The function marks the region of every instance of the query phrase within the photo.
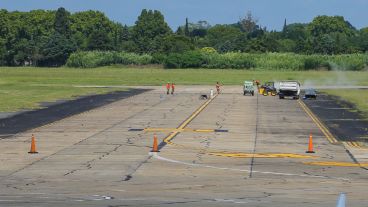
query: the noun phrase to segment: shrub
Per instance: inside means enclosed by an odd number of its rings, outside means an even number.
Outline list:
[[[130,65],[164,64],[165,68],[197,68],[201,67],[205,68],[234,69],[247,69],[254,68],[268,70],[304,70],[319,69],[324,67],[330,70],[363,70],[367,68],[368,60],[368,54],[329,55],[305,55],[290,53],[264,53],[260,54],[242,53],[235,53],[235,52],[220,54],[214,51],[210,48],[202,48],[201,50],[189,51],[182,53],[159,54],[149,55],[146,54],[140,55],[134,53],[118,52],[103,52],[99,51],[79,52],[73,53],[69,58],[66,65],[69,67],[75,67],[90,68],[102,66],[106,66],[115,64]]]
[[[312,57],[307,57],[306,59],[305,57],[304,64],[304,69],[307,70],[320,68],[322,65],[322,61],[321,63],[320,59]]]
[[[90,51],[86,52],[78,52],[71,54],[65,66],[71,67],[92,68],[96,67],[112,65],[116,64],[129,65],[144,65],[151,64],[153,59],[151,55],[144,54],[140,55],[133,53],[120,52],[100,51]]]
[[[203,53],[217,53],[217,50],[215,48],[211,47],[204,47],[199,50]]]
[[[255,63],[254,59],[248,54],[242,53],[230,53],[220,54],[214,53],[216,54],[207,54],[203,57],[205,57],[205,63],[204,67],[209,68],[214,68],[227,69],[231,68],[238,69],[246,69],[251,68],[256,66]]]
[[[179,53],[173,53],[168,55],[165,60],[164,65],[165,68],[198,68],[203,66],[204,62],[204,58],[202,53],[198,51],[187,51],[189,52]]]

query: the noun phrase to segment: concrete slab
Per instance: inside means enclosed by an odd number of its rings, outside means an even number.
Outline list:
[[[212,132],[206,133],[182,132],[177,135],[156,154],[150,154],[154,132],[128,131],[133,128],[176,128],[183,122],[207,100],[199,100],[199,94],[209,91],[212,87],[190,86],[177,89],[178,95],[166,96],[161,88],[98,108],[88,112],[61,120],[55,123],[20,134],[12,139],[0,140],[0,206],[197,206],[274,206],[278,207],[305,206],[334,206],[340,192],[346,192],[349,206],[365,206],[367,202],[366,191],[368,174],[365,169],[357,167],[323,166],[306,164],[313,161],[353,162],[343,145],[330,143],[312,120],[295,100],[280,100],[276,97],[252,96],[243,96],[239,87],[228,87],[195,117],[186,127],[196,129],[225,129],[229,132]],[[289,153],[306,156],[308,137],[311,132],[313,136],[315,145],[315,157],[291,158],[286,156],[277,158],[259,158],[255,157],[239,158],[228,156],[242,153],[283,154]],[[39,154],[35,155],[28,154],[31,133],[36,135]],[[166,132],[156,132],[160,142],[170,134]]]

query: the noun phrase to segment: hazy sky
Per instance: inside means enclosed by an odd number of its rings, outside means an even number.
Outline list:
[[[54,10],[60,7],[64,7],[70,11],[99,10],[104,12],[112,20],[120,22],[124,24],[133,25],[137,18],[143,8],[160,10],[165,16],[166,20],[173,29],[184,23],[187,16],[192,23],[201,20],[207,20],[212,25],[226,23],[234,23],[238,21],[240,17],[244,16],[247,11],[252,11],[253,15],[259,19],[259,23],[269,29],[274,29],[281,30],[285,17],[288,23],[301,22],[310,22],[316,15],[342,15],[356,27],[360,28],[368,26],[368,0],[0,0],[0,8],[12,11],[14,10],[27,11],[35,9],[49,9]]]

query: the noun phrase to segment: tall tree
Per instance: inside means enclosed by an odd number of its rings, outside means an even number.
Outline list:
[[[189,29],[189,25],[188,18],[186,18],[185,28],[184,32],[185,36],[189,36],[190,32]]]
[[[175,33],[178,35],[185,35],[183,30],[181,26],[179,26],[176,31]]]
[[[214,47],[217,51],[221,52],[225,52],[234,51],[236,47],[237,49],[237,44],[236,40],[242,35],[242,33],[239,28],[227,25],[216,25],[208,30],[208,33],[206,37],[208,40],[210,44],[209,46]]]
[[[257,28],[257,24],[258,20],[254,18],[250,10],[246,14],[246,16],[239,21],[242,30],[248,33],[254,32]]]
[[[45,57],[41,60],[40,59],[40,64],[46,66],[55,66],[53,67],[61,66],[65,64],[70,54],[76,50],[76,48],[73,42],[68,39],[63,35],[62,35],[57,32],[55,32],[49,39],[44,46],[42,51],[42,55]]]
[[[129,29],[127,25],[124,25],[122,33],[122,40],[124,41],[128,41],[130,38],[130,34]]]
[[[43,45],[42,49],[43,59],[39,61],[42,65],[51,66],[60,66],[66,63],[66,61],[70,54],[76,50],[76,47],[74,43],[70,38],[71,35],[70,30],[70,13],[61,7],[57,11],[55,15],[54,24],[54,34],[50,36],[49,40]]]
[[[347,43],[348,38],[356,34],[356,29],[347,21],[341,16],[327,16],[318,16],[307,26],[312,36],[313,40],[313,44],[315,49],[314,52],[319,53],[328,54],[345,53],[349,53],[349,49],[347,46],[352,43]]]
[[[89,50],[100,50],[104,51],[111,50],[113,49],[112,40],[104,30],[94,30],[92,34],[90,36],[88,40],[88,46],[87,46]]]
[[[54,26],[55,32],[60,33],[58,34],[62,35],[66,37],[69,37],[70,33],[70,13],[67,11],[62,7],[60,7],[57,11],[55,17]]]
[[[164,16],[158,11],[147,10],[143,9],[141,13],[137,20],[132,32],[132,37],[137,46],[136,51],[140,53],[153,53],[159,51],[161,45],[165,36],[172,33],[171,29],[165,21]]]

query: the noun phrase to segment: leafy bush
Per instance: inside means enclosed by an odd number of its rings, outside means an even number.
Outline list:
[[[215,48],[211,47],[204,47],[200,49],[201,52],[206,53],[217,53],[217,50]]]
[[[204,57],[202,53],[198,51],[187,51],[189,52],[179,53],[173,53],[168,55],[164,62],[165,69],[166,68],[198,68],[203,66],[204,62]]]
[[[350,70],[357,71],[362,70],[367,67],[368,60],[368,56],[363,54],[351,54],[347,55],[344,55],[328,56],[327,60],[328,64],[328,69],[331,70]]]
[[[73,53],[69,58],[66,65],[69,67],[94,68],[92,67],[106,66],[116,64],[131,65],[164,64],[165,68],[189,68],[232,69],[246,69],[281,70],[307,70],[325,68],[332,70],[363,70],[367,68],[368,60],[368,54],[331,55],[303,55],[291,53],[263,53],[259,54],[243,53],[228,53],[220,54],[214,51],[210,48],[193,51],[189,51],[182,53],[171,53],[167,55],[163,54],[143,55],[139,55],[134,53],[118,52],[104,52],[100,51],[80,52]]]
[[[152,64],[160,64],[164,63],[166,56],[165,54],[160,53],[156,53],[152,55]]]
[[[320,59],[318,58],[312,57],[308,57],[304,59],[304,68],[305,70],[316,69],[320,67],[321,67],[322,63]]]
[[[87,52],[78,52],[71,54],[65,66],[71,67],[90,68],[112,65],[116,64],[129,65],[144,65],[151,64],[153,59],[151,55],[143,54],[145,55],[140,55],[133,53],[120,52],[100,51],[91,51]]]
[[[245,69],[252,68],[256,66],[255,63],[254,58],[249,55],[250,54],[242,53],[229,53],[221,54],[214,53],[210,54],[206,54],[205,57],[206,63],[203,67],[210,68],[214,68],[227,69],[231,68],[238,69]]]

